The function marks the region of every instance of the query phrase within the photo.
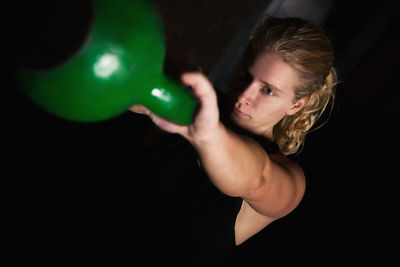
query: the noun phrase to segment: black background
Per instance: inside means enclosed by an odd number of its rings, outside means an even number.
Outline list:
[[[396,181],[399,177],[396,166],[398,157],[397,135],[399,87],[399,32],[396,22],[398,17],[392,15],[376,41],[368,43],[368,51],[354,62],[350,48],[357,41],[354,37],[368,29],[373,18],[382,13],[386,1],[335,1],[323,24],[335,45],[340,82],[337,87],[336,106],[328,123],[320,129],[308,135],[301,157],[301,163],[307,178],[307,191],[301,204],[293,213],[271,225],[239,247],[228,263],[232,265],[241,264],[247,266],[262,263],[295,261],[301,263],[314,263],[323,265],[330,263],[385,261],[394,256],[396,239],[394,222],[397,209]],[[3,202],[10,215],[5,216],[10,225],[7,231],[12,237],[7,246],[15,253],[14,261],[27,260],[33,262],[75,262],[82,255],[87,262],[110,260],[114,263],[139,247],[150,249],[168,247],[168,240],[161,240],[155,245],[156,234],[139,227],[144,225],[161,228],[165,217],[159,218],[153,214],[168,208],[168,203],[154,202],[156,191],[151,189],[154,182],[145,179],[148,168],[157,168],[157,162],[152,162],[151,149],[164,139],[165,134],[156,129],[147,118],[129,112],[109,121],[87,124],[71,122],[55,117],[38,108],[18,90],[13,78],[11,61],[10,73],[5,80],[3,91],[12,93],[11,101],[1,98],[7,108],[3,141],[4,169],[3,176],[5,197]],[[241,9],[242,1],[154,1],[162,13],[166,29],[168,56],[175,65],[193,64],[208,72],[239,26],[256,2],[251,0]],[[151,261],[160,260],[140,253],[131,257],[128,263],[134,264],[139,259]],[[20,15],[10,23],[23,22],[21,9],[13,9]],[[152,241],[146,241],[146,234],[153,235]],[[18,52],[11,49],[10,56],[17,56]],[[167,172],[162,179],[172,179]],[[203,16],[205,10],[214,10]]]

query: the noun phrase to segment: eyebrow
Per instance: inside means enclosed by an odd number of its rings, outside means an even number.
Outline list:
[[[280,94],[284,93],[283,91],[276,86],[273,85],[261,79],[256,79],[258,80],[265,85],[269,87],[275,91],[279,92]],[[252,74],[251,72],[250,74],[250,70],[247,70],[247,72],[253,79],[255,78]]]
[[[272,88],[274,90],[280,92],[278,93],[283,93],[283,91],[278,88],[278,87],[271,84],[261,79],[258,79],[260,82],[267,86]]]

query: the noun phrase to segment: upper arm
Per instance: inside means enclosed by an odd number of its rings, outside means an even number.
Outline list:
[[[295,209],[300,202],[304,194],[306,184],[304,174],[299,165],[283,156],[278,154],[270,154],[266,162],[264,170],[259,185],[254,189],[248,192],[244,195],[242,197],[254,210],[263,215],[276,219],[285,216]]]

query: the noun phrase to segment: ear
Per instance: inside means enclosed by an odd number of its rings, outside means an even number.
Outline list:
[[[308,97],[304,97],[302,98],[301,98],[294,103],[293,104],[288,110],[286,113],[286,115],[293,115],[302,109],[307,102],[308,102],[309,98]]]

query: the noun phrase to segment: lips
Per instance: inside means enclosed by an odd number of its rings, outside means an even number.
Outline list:
[[[236,107],[234,107],[233,110],[235,113],[236,114],[241,117],[246,117],[251,118],[251,116],[241,111]]]

